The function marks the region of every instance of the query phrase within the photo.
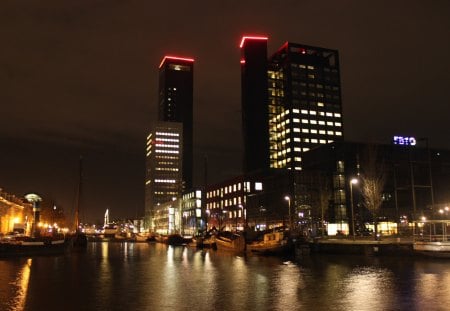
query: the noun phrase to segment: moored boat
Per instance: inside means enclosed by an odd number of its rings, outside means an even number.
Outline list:
[[[34,256],[57,255],[61,255],[70,249],[72,245],[72,241],[69,239],[65,239],[64,236],[59,236],[55,237],[39,237],[35,238],[29,237],[22,237],[13,239],[5,240],[0,240],[0,257],[4,258],[7,257]]]
[[[264,234],[262,240],[255,241],[247,244],[247,251],[263,255],[275,255],[285,253],[292,249],[292,245],[285,236],[283,232],[272,232]]]
[[[415,223],[413,249],[415,253],[427,256],[443,258],[450,258],[450,220],[426,220]]]
[[[244,252],[246,246],[245,239],[242,235],[226,231],[222,232],[220,232],[215,238],[215,242],[217,249],[218,250],[222,250],[238,252]]]

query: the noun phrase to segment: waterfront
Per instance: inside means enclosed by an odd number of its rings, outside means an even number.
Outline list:
[[[203,251],[185,247],[173,247],[162,244],[130,243],[89,243],[86,253],[75,253],[64,256],[11,259],[0,260],[0,310],[189,310],[447,310],[450,303],[450,261],[411,257],[375,257],[328,255],[310,255],[299,259],[251,256],[239,256],[229,253],[209,250]]]

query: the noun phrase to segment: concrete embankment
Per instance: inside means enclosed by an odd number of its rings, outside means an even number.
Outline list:
[[[315,239],[308,242],[307,244],[297,245],[296,252],[300,252],[304,254],[305,252],[316,253],[348,254],[355,254],[372,256],[379,255],[405,255],[409,256],[413,255],[413,247],[412,240],[407,238],[387,238],[382,240],[352,239],[334,239],[328,238],[330,239]]]

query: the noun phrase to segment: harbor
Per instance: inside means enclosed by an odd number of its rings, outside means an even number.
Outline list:
[[[420,257],[376,256],[315,254],[296,258],[291,256],[277,257],[260,256],[247,252],[241,254],[182,246],[173,246],[162,243],[119,243],[98,242],[89,244],[85,252],[64,255],[0,260],[0,309],[9,311],[28,310],[121,310],[125,309],[150,310],[295,310],[303,309],[318,310],[445,310],[450,303],[447,286],[450,279],[450,268],[447,261]]]

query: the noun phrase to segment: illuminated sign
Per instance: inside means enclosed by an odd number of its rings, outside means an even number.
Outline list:
[[[394,136],[393,141],[394,144],[397,145],[414,146],[415,146],[417,142],[416,138],[412,137],[398,136]]]

